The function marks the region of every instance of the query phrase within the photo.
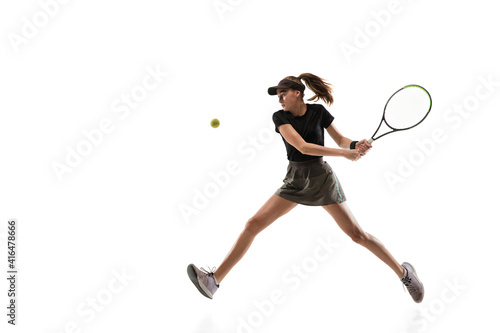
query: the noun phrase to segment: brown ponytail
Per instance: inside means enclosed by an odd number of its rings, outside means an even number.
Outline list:
[[[308,101],[313,101],[311,100],[318,101],[316,100],[321,99],[330,106],[333,102],[332,89],[331,84],[326,82],[321,78],[313,74],[309,73],[303,73],[298,76],[299,79],[303,80],[308,88],[316,94],[312,97],[308,99]]]

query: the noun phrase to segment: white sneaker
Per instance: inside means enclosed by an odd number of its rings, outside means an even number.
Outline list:
[[[424,295],[424,286],[418,278],[416,271],[412,265],[406,262],[401,265],[407,270],[405,276],[401,279],[402,283],[406,286],[406,288],[415,302],[418,303],[422,302]]]
[[[219,286],[216,282],[214,277],[215,267],[208,271],[203,268],[199,269],[193,264],[189,264],[187,268],[187,272],[189,277],[193,283],[200,292],[203,295],[208,298],[212,299],[214,293],[218,290]]]

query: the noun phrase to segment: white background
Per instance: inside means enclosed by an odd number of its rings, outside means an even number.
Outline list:
[[[0,122],[0,233],[2,268],[6,276],[6,222],[14,217],[18,222],[18,320],[15,328],[7,324],[7,280],[1,279],[2,330],[25,332],[317,332],[461,332],[498,330],[498,241],[498,165],[496,142],[500,102],[498,33],[500,24],[493,1],[280,1],[249,0],[195,1],[67,1],[21,1],[1,3]],[[380,239],[398,260],[413,263],[425,285],[427,295],[421,304],[415,304],[392,271],[369,252],[350,240],[322,208],[298,206],[259,235],[246,255],[223,282],[213,301],[201,296],[186,276],[187,264],[218,266],[247,222],[282,183],[287,164],[285,146],[271,124],[272,113],[279,109],[276,97],[267,96],[267,88],[287,76],[309,71],[333,83],[335,103],[327,109],[334,115],[337,128],[350,139],[369,137],[377,126],[387,99],[395,90],[407,84],[422,84],[433,95],[433,111],[419,128],[381,138],[368,155],[356,163],[340,158],[326,158],[343,184],[349,206],[363,228]],[[95,130],[105,118],[114,125],[78,164],[58,179],[53,163],[66,164],[67,152],[88,140],[82,132]],[[123,119],[115,112],[117,100],[141,86],[149,68],[169,74]],[[313,256],[320,242],[330,238],[340,245],[320,263]],[[238,171],[217,188],[209,173],[221,173],[230,163],[237,163]],[[310,271],[297,288],[288,279],[293,265]],[[213,189],[203,207],[194,203],[207,187]],[[272,292],[281,293],[280,304],[270,305]],[[347,56],[341,49],[348,44],[358,50]],[[428,143],[435,131],[441,133],[441,142]],[[51,16],[43,13],[42,4],[52,3]],[[221,119],[220,128],[210,128],[211,118]],[[118,273],[129,276],[121,285],[115,278]],[[401,177],[391,187],[387,174]],[[189,206],[195,214],[181,214]],[[423,151],[416,142],[427,142]],[[493,82],[486,88],[481,79]],[[335,147],[329,137],[324,144]],[[35,20],[39,27],[28,28]]]

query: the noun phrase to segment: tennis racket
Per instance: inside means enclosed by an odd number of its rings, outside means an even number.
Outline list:
[[[368,141],[370,144],[374,141],[388,134],[404,130],[410,129],[418,125],[426,118],[430,111],[432,106],[432,102],[431,97],[427,90],[418,85],[407,85],[397,91],[390,97],[385,106],[381,122],[373,135]],[[376,136],[384,122],[387,125],[388,129],[382,130],[383,134]]]

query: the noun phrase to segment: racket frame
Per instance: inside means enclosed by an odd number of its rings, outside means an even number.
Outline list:
[[[407,130],[417,126],[428,116],[432,107],[432,99],[429,93],[426,89],[419,85],[414,84],[410,84],[403,87],[398,90],[392,94],[385,104],[384,109],[383,115],[378,127],[374,133],[368,141],[370,144],[374,141],[386,135],[394,132]],[[387,106],[394,95],[395,95],[402,90],[411,87],[416,87],[422,89],[426,93],[429,98],[430,103],[429,108],[427,112],[423,118],[417,123],[411,126],[406,128],[398,129],[393,127],[388,124],[385,118],[385,114]],[[381,126],[384,122],[392,131],[382,134],[375,138],[374,136],[376,135]]]

